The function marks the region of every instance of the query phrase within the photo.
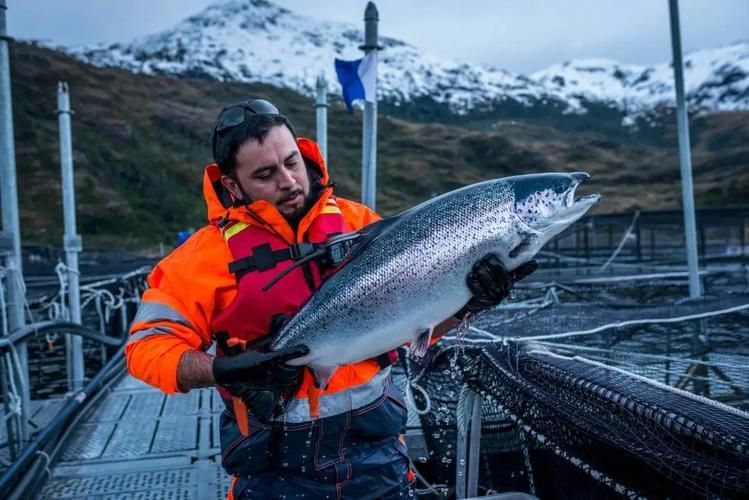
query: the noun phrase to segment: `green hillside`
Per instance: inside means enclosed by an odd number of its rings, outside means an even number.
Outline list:
[[[177,231],[206,223],[200,185],[203,166],[210,161],[209,138],[214,118],[223,105],[251,97],[267,97],[289,116],[301,134],[314,137],[314,110],[312,100],[290,91],[260,84],[242,84],[136,75],[121,70],[92,67],[50,50],[18,42],[10,48],[19,192],[24,243],[60,244],[62,221],[56,99],[57,81],[70,83],[79,229],[87,248],[113,245],[139,249],[174,241]],[[598,212],[677,208],[680,199],[678,162],[673,117],[666,117],[658,126],[633,131],[617,126],[619,118],[604,111],[585,117],[563,117],[554,111],[503,110],[464,117],[452,117],[430,101],[397,110],[380,106],[389,116],[380,116],[378,155],[378,210],[389,215],[444,191],[484,179],[531,172],[585,170],[594,175],[588,189],[604,193]],[[723,113],[695,119],[692,123],[693,160],[699,207],[745,204],[749,197],[749,113]],[[347,114],[339,103],[329,109],[329,165],[340,195],[358,199],[361,156],[361,116]]]

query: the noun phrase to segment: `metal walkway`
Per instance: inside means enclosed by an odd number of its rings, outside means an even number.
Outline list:
[[[47,426],[57,414],[65,402],[64,398],[53,398],[44,400],[31,400],[31,415],[30,423],[32,437]],[[0,471],[4,471],[9,465],[11,461],[10,456],[10,450],[6,445],[0,448]],[[7,429],[5,425],[0,425],[0,443],[6,443],[7,439]],[[0,422],[4,423],[5,419],[5,410],[0,406]]]
[[[180,500],[226,498],[230,480],[221,467],[218,436],[218,421],[223,405],[215,390],[194,390],[185,395],[168,396],[126,375],[103,400],[86,415],[66,446],[61,458],[52,470],[51,478],[43,488],[42,499],[176,499]]]

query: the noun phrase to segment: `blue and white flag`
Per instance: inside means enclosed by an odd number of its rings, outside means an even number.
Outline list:
[[[376,51],[373,51],[361,59],[350,61],[335,59],[335,69],[343,91],[343,97],[349,113],[353,112],[353,102],[357,100],[364,100],[372,103],[376,102],[376,92],[377,62]]]

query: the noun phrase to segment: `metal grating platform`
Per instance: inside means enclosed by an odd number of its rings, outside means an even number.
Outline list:
[[[54,398],[45,400],[31,400],[31,408],[30,430],[32,437],[47,426],[63,406],[65,402],[65,398]],[[7,469],[11,465],[10,451],[7,445],[7,429],[5,423],[5,411],[0,404],[0,471]]]
[[[219,413],[223,410],[223,404],[212,389],[200,390],[181,395],[168,396],[127,376],[116,385],[113,391],[85,416],[66,446],[60,462],[52,470],[52,476],[43,489],[42,499],[151,499],[200,500],[226,497],[230,480],[221,467],[216,430]]]

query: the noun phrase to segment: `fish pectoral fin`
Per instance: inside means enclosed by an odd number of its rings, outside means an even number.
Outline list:
[[[410,345],[410,352],[415,356],[420,358],[424,356],[429,348],[431,343],[431,339],[433,331],[433,326],[417,333]]]
[[[530,249],[533,243],[537,240],[538,236],[536,233],[524,232],[521,235],[521,241],[509,252],[508,256],[513,259],[517,257],[522,253]]]
[[[315,385],[319,388],[324,390],[327,389],[329,382],[337,368],[337,366],[326,366],[312,365],[308,368],[311,370],[315,380]]]

